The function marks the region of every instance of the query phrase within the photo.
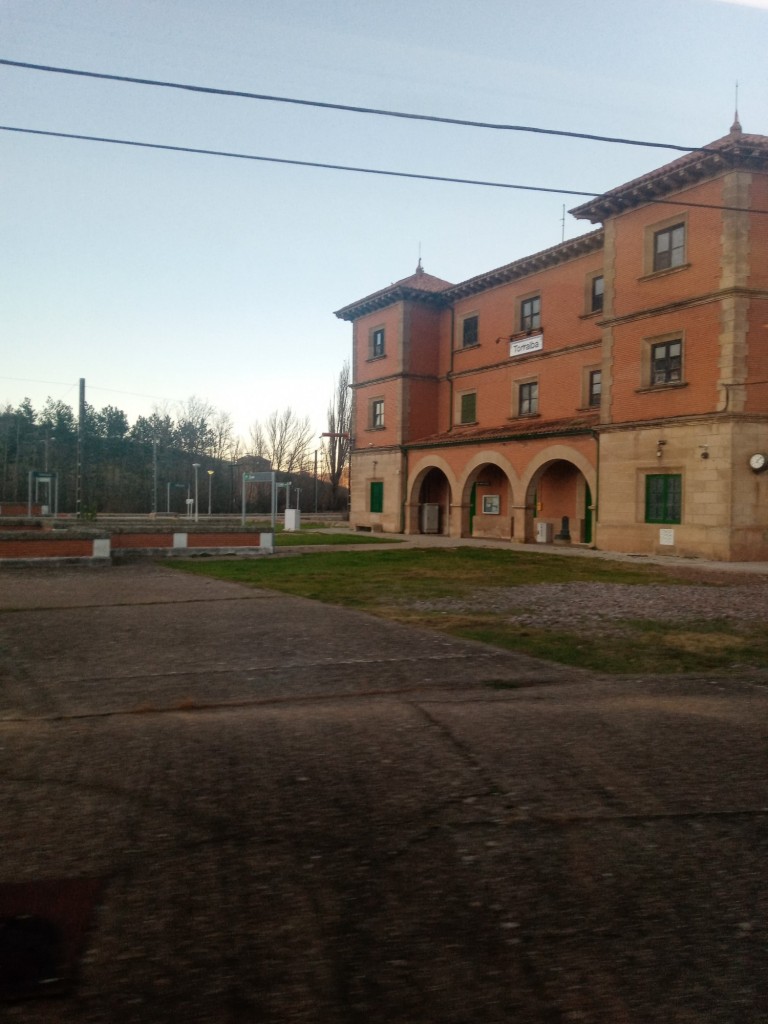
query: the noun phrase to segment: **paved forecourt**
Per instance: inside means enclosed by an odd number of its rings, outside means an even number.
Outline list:
[[[0,961],[0,1011],[16,1022],[260,1021],[279,1022],[756,1021],[768,1014],[762,981],[766,940],[766,690],[755,680],[604,678],[303,600],[204,579],[149,564],[114,568],[16,571],[0,576],[0,770],[4,782],[0,816],[0,918],[21,930],[34,920],[57,930],[43,976],[40,935],[12,971]]]

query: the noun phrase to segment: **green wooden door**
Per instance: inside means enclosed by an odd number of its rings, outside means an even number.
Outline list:
[[[584,523],[584,543],[591,543],[593,531],[593,520],[592,497],[590,488],[587,483],[585,486],[585,500]]]

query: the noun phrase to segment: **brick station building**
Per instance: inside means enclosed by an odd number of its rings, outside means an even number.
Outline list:
[[[574,239],[454,285],[419,268],[414,274],[339,310],[335,315],[353,324],[353,448],[351,458],[351,523],[357,528],[399,533],[437,532],[452,536],[589,544],[607,551],[672,554],[730,560],[768,560],[768,137],[744,134],[737,119],[727,136],[575,208],[571,214],[600,227]]]

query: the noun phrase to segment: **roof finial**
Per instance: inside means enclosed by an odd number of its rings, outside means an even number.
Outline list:
[[[418,249],[418,262],[417,267],[415,272],[418,276],[418,274],[423,274],[424,270],[422,265],[421,252],[421,242],[419,242]]]
[[[735,110],[734,121],[730,129],[730,134],[741,134],[742,130],[742,127],[739,120],[738,111],[738,92],[739,84],[737,79],[735,86]]]

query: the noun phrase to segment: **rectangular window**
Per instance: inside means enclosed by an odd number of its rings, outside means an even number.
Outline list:
[[[534,381],[524,383],[519,386],[519,390],[518,413],[520,416],[533,415],[538,412],[538,382]]]
[[[680,339],[654,344],[651,349],[651,365],[650,382],[651,386],[675,383],[682,381],[682,343]]]
[[[372,481],[370,484],[370,511],[373,513],[379,513],[383,512],[383,501],[384,485],[383,481]]]
[[[604,278],[601,274],[592,278],[591,284],[590,303],[590,312],[602,312],[604,304]]]
[[[683,265],[685,261],[685,225],[681,223],[654,233],[653,264],[653,271],[660,271]]]
[[[479,343],[479,335],[478,331],[479,323],[479,318],[476,314],[465,318],[462,324],[462,347],[470,347]]]
[[[385,353],[385,332],[384,328],[377,328],[372,331],[371,338],[371,357],[375,358],[383,356]]]
[[[541,306],[540,296],[533,296],[522,301],[520,308],[520,327],[521,331],[529,331],[540,328],[541,322],[540,310]]]
[[[463,424],[475,423],[477,418],[476,415],[476,392],[470,392],[460,395],[460,422]]]
[[[370,424],[373,429],[384,428],[384,399],[376,399],[371,402],[371,413]]]
[[[588,389],[588,403],[589,407],[599,407],[601,403],[601,370],[594,370],[589,372]]]
[[[672,524],[677,524],[681,523],[682,476],[678,474],[648,474],[646,478],[646,500],[645,521],[649,523]]]

